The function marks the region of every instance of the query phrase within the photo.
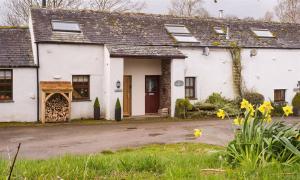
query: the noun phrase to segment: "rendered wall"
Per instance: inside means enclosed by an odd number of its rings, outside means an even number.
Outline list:
[[[40,81],[72,81],[72,75],[90,75],[90,101],[83,101],[77,102],[73,101],[72,106],[71,119],[86,118],[93,118],[93,104],[96,97],[98,97],[101,105],[102,117],[105,113],[104,94],[104,50],[103,46],[97,45],[82,45],[60,44],[39,44],[40,66]]]
[[[145,115],[145,76],[148,75],[161,75],[161,60],[153,59],[125,59],[124,62],[124,75],[131,75],[132,77],[132,115],[135,116]]]
[[[14,68],[13,71],[13,102],[0,103],[0,122],[16,121],[21,122],[33,122],[37,121],[37,99],[36,101],[37,96],[36,91],[37,93],[36,82],[36,68]]]
[[[286,101],[291,102],[295,94],[294,88],[297,88],[297,84],[300,79],[300,50],[278,49],[257,49],[257,56],[250,57],[250,53],[251,49],[243,49],[242,54],[242,75],[245,89],[248,90],[256,91],[264,95],[266,100],[274,100],[274,89],[286,89]]]

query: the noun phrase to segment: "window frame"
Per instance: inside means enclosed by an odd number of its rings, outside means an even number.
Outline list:
[[[0,98],[0,103],[3,102],[9,102],[13,101],[14,96],[13,89],[13,70],[11,69],[0,69],[0,71],[10,71],[11,73],[11,83],[10,81],[11,89],[11,98],[9,99],[1,100]]]
[[[273,32],[268,29],[260,29],[252,28],[251,30],[255,35],[256,37],[261,38],[275,38],[275,36]],[[270,34],[268,35],[262,35],[259,33],[263,33],[261,32],[266,32]]]
[[[74,77],[88,77],[88,88],[87,86],[88,90],[88,97],[82,98],[74,98],[73,92],[72,95],[72,101],[78,101],[76,102],[81,101],[90,101],[90,75],[72,75],[72,81],[73,91],[75,90],[74,85]]]
[[[81,29],[80,23],[76,21],[71,21],[55,20],[51,20],[51,23],[52,31],[61,32],[67,32],[80,33],[82,32]],[[60,28],[56,29],[54,28],[54,24],[52,23],[64,23],[68,24],[66,23],[73,24],[77,24],[78,26],[78,30],[74,30],[68,29],[70,30],[65,30],[61,28],[59,29]]]
[[[184,83],[185,89],[185,98],[193,100],[197,99],[196,98],[196,77],[185,77],[185,85]],[[186,86],[186,83],[187,79],[192,79],[193,83],[193,86]],[[190,97],[187,96],[186,91],[188,89],[192,89],[193,91],[193,96],[188,96]]]
[[[286,102],[286,91],[288,90],[284,89],[274,89],[274,102],[277,103],[281,103]],[[281,93],[282,93],[283,90],[283,99],[280,100],[276,99],[277,95],[276,97],[276,92]]]

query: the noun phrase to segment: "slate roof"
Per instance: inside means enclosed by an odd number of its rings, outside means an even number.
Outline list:
[[[180,59],[187,58],[177,49],[172,47],[164,46],[140,46],[122,45],[111,45],[107,46],[111,56],[114,57],[151,57],[170,58],[176,58]]]
[[[31,67],[35,66],[34,63],[32,49],[31,40],[29,30],[28,28],[23,28],[15,27],[17,28],[0,27],[0,68],[17,67]]]

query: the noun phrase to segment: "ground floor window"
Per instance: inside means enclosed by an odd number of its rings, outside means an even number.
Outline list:
[[[88,75],[73,75],[72,79],[73,91],[73,100],[90,100],[90,76]]]
[[[12,70],[6,70],[0,69],[0,101],[12,100],[13,98],[13,85],[12,81],[13,79],[12,74]]]
[[[285,99],[286,93],[286,89],[275,89],[274,92],[274,102],[284,102],[287,100]]]
[[[186,77],[185,80],[185,97],[191,99],[195,99],[196,95],[195,91],[196,91],[195,81],[195,77]]]

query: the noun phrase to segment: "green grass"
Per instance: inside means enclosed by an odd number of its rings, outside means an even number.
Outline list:
[[[101,154],[81,156],[68,155],[60,158],[55,158],[47,160],[18,160],[13,175],[13,179],[59,179],[59,177],[65,179],[300,179],[300,165],[296,165],[291,167],[275,164],[270,165],[259,169],[247,169],[247,167],[232,169],[227,165],[223,158],[224,148],[216,146],[201,144],[182,144],[162,145],[152,145],[136,149],[125,149],[117,152],[105,151]],[[0,159],[0,179],[5,179],[8,172],[8,162]]]

